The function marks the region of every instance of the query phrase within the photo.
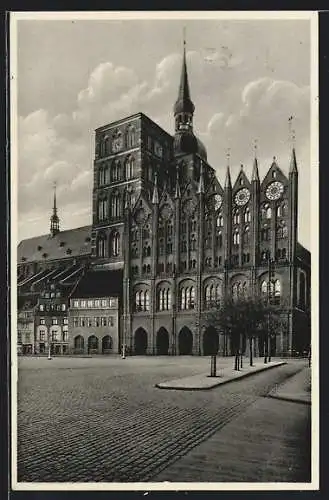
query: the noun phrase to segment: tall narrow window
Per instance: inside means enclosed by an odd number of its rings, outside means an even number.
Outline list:
[[[111,255],[114,256],[118,256],[120,252],[120,234],[117,232],[113,232],[110,239],[110,243]]]
[[[125,166],[125,173],[126,179],[130,179],[134,176],[135,160],[133,157],[129,157],[126,161]]]
[[[97,244],[97,253],[99,257],[105,257],[106,255],[106,239],[105,235],[101,234],[98,239]]]
[[[120,198],[119,194],[115,193],[114,193],[111,198],[111,216],[114,218],[116,218],[120,216],[121,215],[120,204]]]

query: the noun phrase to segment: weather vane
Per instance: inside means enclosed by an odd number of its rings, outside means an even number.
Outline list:
[[[291,142],[293,147],[295,147],[296,135],[295,130],[293,127],[294,116],[292,115],[291,115],[288,120],[289,130],[289,138]]]
[[[254,139],[253,150],[254,148],[254,154],[255,158],[257,157],[258,149],[258,140],[256,139]]]
[[[230,146],[229,148],[228,146],[226,155],[227,161],[227,165],[230,166],[231,150]]]

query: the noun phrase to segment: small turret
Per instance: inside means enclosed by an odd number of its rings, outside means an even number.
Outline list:
[[[230,168],[228,164],[227,168],[225,181],[224,188],[229,189],[233,188],[232,187],[230,171]]]
[[[57,214],[57,209],[56,190],[56,183],[54,183],[54,191],[53,208],[53,212],[50,219],[50,233],[52,237],[59,233],[59,218]]]
[[[157,177],[157,173],[155,173],[154,180],[154,186],[152,200],[152,204],[159,204],[159,195],[158,190]]]

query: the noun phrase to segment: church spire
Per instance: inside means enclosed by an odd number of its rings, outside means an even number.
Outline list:
[[[53,212],[50,221],[50,232],[52,237],[56,235],[59,231],[59,218],[57,214],[57,209],[56,190],[56,183],[54,183],[54,189],[53,208]]]
[[[297,164],[296,156],[295,147],[293,147],[291,156],[290,165],[289,173],[298,173]]]
[[[193,115],[195,108],[190,96],[190,92],[187,69],[186,58],[186,45],[185,34],[184,32],[183,51],[183,56],[181,73],[179,89],[178,93],[178,97],[175,103],[174,107],[175,123],[175,127],[176,131],[181,130],[192,130],[193,128],[192,119],[193,121]]]
[[[225,181],[224,188],[228,188],[231,189],[232,187],[230,171],[230,165],[231,151],[229,147],[227,150],[226,158],[227,156],[227,169]]]
[[[258,182],[260,180],[259,175],[258,165],[257,152],[257,142],[255,139],[254,148],[254,160],[253,165],[252,176],[251,180],[253,181],[257,181]]]

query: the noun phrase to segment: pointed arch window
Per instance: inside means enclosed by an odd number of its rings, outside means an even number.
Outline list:
[[[240,214],[238,210],[236,210],[233,215],[233,223],[235,224],[239,224],[240,222]]]
[[[221,297],[221,288],[219,284],[210,284],[205,286],[205,308],[208,309],[219,305]]]
[[[114,182],[120,180],[122,175],[121,167],[121,163],[119,160],[115,160],[112,165],[112,179],[110,179]]]
[[[169,287],[161,287],[158,292],[158,310],[161,311],[167,310],[171,309],[171,291]]]
[[[131,179],[134,175],[135,164],[135,160],[134,157],[130,157],[126,160],[125,167],[125,173],[126,179]]]
[[[105,184],[105,171],[103,167],[102,166],[99,170],[98,177],[98,184],[101,186]]]
[[[98,257],[106,257],[106,237],[104,234],[100,234],[98,239],[97,242],[97,253]]]
[[[113,193],[111,197],[111,216],[114,218],[120,217],[121,213],[120,206],[120,197],[119,193]]]
[[[195,288],[192,284],[192,286],[184,287],[181,289],[180,298],[180,307],[182,310],[193,309],[194,309],[195,303]]]
[[[126,133],[126,144],[128,148],[131,148],[135,146],[136,144],[136,131],[134,126],[129,126]]]
[[[110,241],[110,251],[112,256],[118,256],[120,253],[120,236],[119,232],[115,232],[111,234]]]
[[[248,207],[245,211],[244,216],[244,222],[248,223],[249,222],[251,221],[251,215],[250,210]]]
[[[233,235],[233,245],[237,245],[236,246],[240,244],[240,235],[238,231],[236,230]]]
[[[219,227],[223,227],[224,223],[224,220],[222,215],[219,215],[216,220],[216,226]]]
[[[196,236],[193,234],[192,234],[190,243],[191,247],[191,249],[192,251],[196,250]]]
[[[268,203],[267,203],[263,205],[261,211],[262,215],[262,219],[263,218],[270,220],[272,217],[272,210]]]
[[[98,220],[101,221],[105,220],[107,217],[107,200],[105,199],[100,199],[98,202]]]
[[[281,217],[282,215],[282,206],[280,205],[279,204],[276,208],[276,215],[277,217]]]
[[[140,290],[135,293],[135,308],[137,312],[142,311],[149,311],[150,307],[150,298],[149,291],[147,290]]]

